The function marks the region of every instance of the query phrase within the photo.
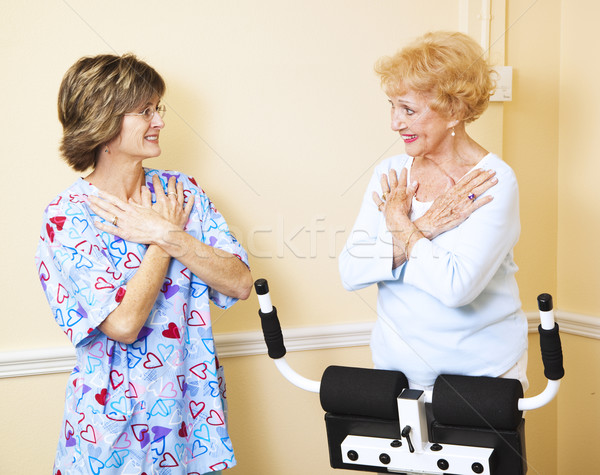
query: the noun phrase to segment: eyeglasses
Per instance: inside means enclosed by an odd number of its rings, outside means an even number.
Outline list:
[[[139,113],[126,113],[122,115],[129,116],[140,116],[144,118],[149,123],[153,118],[156,112],[162,119],[166,112],[166,106],[160,104],[156,109],[151,106],[147,107],[146,109]]]

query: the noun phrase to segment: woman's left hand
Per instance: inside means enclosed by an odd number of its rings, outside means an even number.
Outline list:
[[[373,192],[372,197],[375,204],[385,217],[387,226],[390,231],[398,231],[397,226],[403,223],[406,224],[412,207],[412,199],[417,191],[418,185],[415,181],[407,186],[407,169],[403,167],[398,178],[396,170],[389,170],[389,177],[383,173],[381,177],[381,183],[382,193],[381,197],[377,192]]]
[[[158,176],[154,174],[153,179],[156,201],[153,205],[151,198],[151,193],[147,187],[142,186],[139,199],[137,201],[131,198],[126,202],[111,194],[104,192],[99,192],[99,198],[92,195],[88,198],[91,210],[107,222],[95,222],[96,227],[100,230],[120,237],[125,240],[145,244],[155,244],[165,239],[165,235],[170,232],[183,230],[193,207],[193,195],[189,197],[187,203],[184,203],[183,183],[176,184],[176,177],[169,178],[166,195],[163,190],[162,184]]]
[[[420,230],[428,239],[432,239],[460,225],[475,211],[493,200],[493,195],[483,194],[497,184],[496,172],[492,170],[477,169],[470,172],[457,183],[444,193],[436,198],[431,206],[424,215],[414,222]]]

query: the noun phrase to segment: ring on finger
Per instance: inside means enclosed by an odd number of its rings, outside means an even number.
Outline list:
[[[381,213],[383,207],[385,206],[385,202],[384,204],[383,202],[378,205],[378,209]]]
[[[474,193],[470,193],[467,197],[468,199],[472,201],[475,200],[476,197]]]
[[[387,200],[388,192],[383,192],[382,195],[382,200],[385,201]]]
[[[118,219],[119,218],[115,215],[112,221],[112,225],[116,227],[117,227]]]
[[[177,193],[172,191],[171,191],[167,193],[167,196],[174,195],[176,196],[174,197],[177,197]]]

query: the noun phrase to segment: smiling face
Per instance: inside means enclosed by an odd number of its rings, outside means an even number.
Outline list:
[[[158,112],[155,112],[150,121],[147,120],[142,113],[146,112],[148,114],[156,110],[160,103],[160,99],[156,97],[147,103],[141,106],[130,114],[123,115],[121,130],[118,136],[107,145],[112,154],[120,154],[138,160],[160,156],[161,151],[159,141],[159,135],[165,124]]]
[[[391,128],[400,134],[405,144],[405,149],[407,154],[414,157],[420,156],[425,157],[443,153],[452,143],[451,128],[456,125],[456,121],[444,117],[429,107],[432,98],[428,95],[409,90],[402,94],[388,97],[391,105]]]

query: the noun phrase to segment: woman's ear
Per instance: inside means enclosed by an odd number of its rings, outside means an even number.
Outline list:
[[[459,125],[461,121],[457,119],[450,118],[448,122],[448,129],[453,128]]]

